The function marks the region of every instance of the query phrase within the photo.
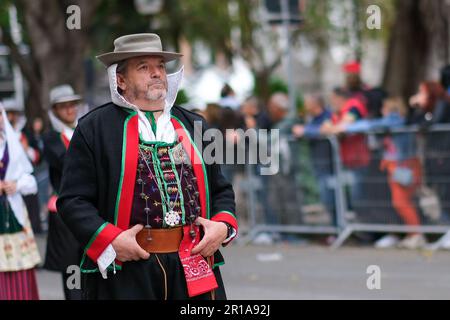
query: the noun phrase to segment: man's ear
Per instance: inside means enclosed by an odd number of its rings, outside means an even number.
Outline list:
[[[127,90],[126,89],[126,83],[125,78],[122,74],[118,73],[117,74],[117,78],[116,76],[117,82],[118,89],[119,88],[123,91]]]

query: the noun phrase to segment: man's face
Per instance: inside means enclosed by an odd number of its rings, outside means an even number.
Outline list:
[[[118,85],[122,90],[125,97],[134,101],[159,101],[165,99],[167,92],[167,77],[164,60],[159,56],[144,56],[128,59],[127,68],[123,74],[117,73],[117,79]]]
[[[287,114],[287,110],[286,110],[278,105],[278,104],[271,102],[268,106],[268,110],[270,118],[275,122],[278,122],[284,119]]]
[[[70,101],[68,102],[58,103],[53,106],[53,109],[56,116],[58,118],[64,123],[69,125],[74,123],[77,117],[78,108],[77,103],[76,101]]]

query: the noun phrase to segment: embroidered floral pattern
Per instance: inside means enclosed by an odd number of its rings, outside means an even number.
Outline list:
[[[210,267],[207,262],[201,255],[197,254],[198,255],[188,256],[181,259],[181,260],[186,278],[186,281],[193,281],[201,279],[212,275],[212,271]]]
[[[18,271],[33,268],[41,261],[38,249],[31,230],[29,226],[29,220],[23,230],[19,232],[2,234],[0,236],[0,248],[4,250],[0,250],[0,272]]]

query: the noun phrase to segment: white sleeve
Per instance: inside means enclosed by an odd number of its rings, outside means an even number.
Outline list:
[[[105,250],[102,253],[97,260],[97,263],[101,274],[104,279],[107,279],[107,269],[114,261],[116,257],[116,253],[112,245],[110,243]]]
[[[17,180],[17,192],[18,192],[23,195],[36,194],[37,192],[37,184],[34,176],[30,174],[23,174],[20,179]]]

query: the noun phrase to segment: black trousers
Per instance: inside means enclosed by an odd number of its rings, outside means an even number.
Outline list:
[[[65,272],[61,272],[62,276],[63,288],[66,301],[67,300],[82,300],[82,293],[81,289],[69,289],[67,286],[67,281],[70,275]]]
[[[181,262],[177,253],[170,253],[166,254],[152,254],[148,260],[143,260],[124,263],[121,271],[116,271],[115,276],[112,271],[108,271],[108,279],[103,279],[100,273],[91,273],[83,274],[82,290],[83,292],[83,299],[92,300],[111,300],[115,299],[124,300],[184,300],[188,299],[197,300],[226,300],[226,295],[220,271],[218,267],[213,269],[218,284],[218,288],[214,291],[190,298],[188,296],[187,286]]]

